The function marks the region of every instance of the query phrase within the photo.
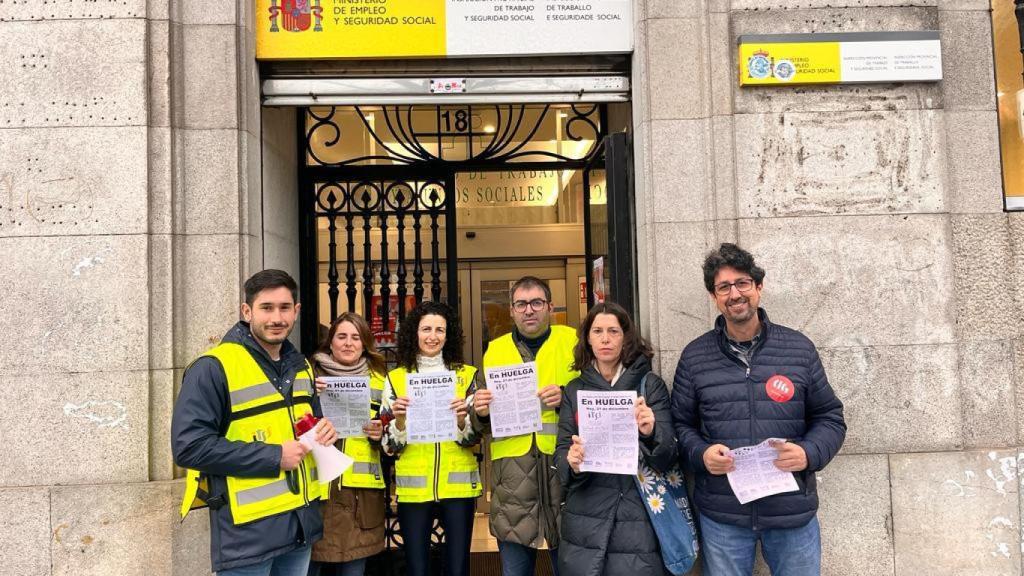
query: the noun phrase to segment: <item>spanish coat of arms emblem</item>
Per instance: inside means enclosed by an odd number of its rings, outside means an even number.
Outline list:
[[[300,32],[308,30],[312,24],[314,32],[322,32],[322,8],[319,0],[280,0],[280,6],[277,0],[271,0],[271,7],[269,8],[271,25],[270,32],[279,32],[282,28],[289,32]]]

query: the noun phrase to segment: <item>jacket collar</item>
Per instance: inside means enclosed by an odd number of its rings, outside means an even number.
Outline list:
[[[757,311],[760,322],[762,326],[761,335],[762,339],[767,339],[770,334],[772,325],[764,308],[759,307]],[[714,330],[720,337],[727,340],[728,336],[725,330],[726,326],[724,315],[720,315],[716,318]]]
[[[513,327],[512,332],[514,341],[528,344],[538,342],[542,345],[550,336],[552,332],[550,324],[547,329],[541,334],[533,338],[528,338],[519,332],[518,328]]]
[[[733,354],[729,345],[729,338],[726,332],[726,323],[723,315],[719,315],[716,320],[714,330],[718,344],[722,351],[731,357]],[[770,321],[766,312],[763,308],[758,307],[758,315],[762,326],[759,341],[757,345],[758,348],[762,347],[769,338],[773,330],[773,325]]]
[[[651,370],[651,360],[640,354],[630,365],[625,367],[614,387],[601,375],[594,365],[590,365],[584,368],[580,375],[585,386],[581,389],[592,390],[625,391],[638,390],[641,379]]]

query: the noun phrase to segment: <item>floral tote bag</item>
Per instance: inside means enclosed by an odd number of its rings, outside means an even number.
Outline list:
[[[681,576],[691,569],[696,560],[699,549],[694,520],[689,504],[683,475],[677,461],[665,474],[659,474],[643,462],[641,457],[637,474],[634,479],[659,542],[664,565],[669,572],[675,576]],[[646,385],[648,374],[641,380],[639,395],[646,397]]]

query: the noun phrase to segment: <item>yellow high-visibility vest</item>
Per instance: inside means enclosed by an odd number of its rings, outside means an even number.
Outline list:
[[[280,445],[287,441],[296,439],[293,423],[312,411],[313,385],[313,373],[307,362],[293,377],[291,407],[243,345],[232,343],[223,343],[203,355],[219,359],[226,375],[231,411],[230,421],[225,437],[229,441],[252,442]],[[226,477],[227,491],[226,497],[235,525],[243,524],[299,508],[311,501],[328,495],[328,487],[318,481],[316,465],[310,452],[290,477],[283,470],[273,477]],[[180,512],[183,519],[190,510],[206,506],[206,478],[196,470],[188,470],[185,493]]]
[[[573,351],[577,343],[576,330],[567,326],[553,325],[549,336],[537,353],[535,359],[538,378],[538,389],[554,384],[564,388],[570,381],[579,376],[579,372],[572,369],[573,359]],[[522,456],[528,452],[535,438],[539,451],[549,455],[554,453],[558,427],[558,415],[555,409],[541,404],[542,431],[534,433],[502,438],[491,438],[491,460]],[[519,364],[524,362],[510,332],[490,342],[483,358],[484,367],[489,368]]]
[[[450,498],[474,498],[482,495],[482,485],[476,456],[471,448],[460,446],[453,441],[428,444],[407,444],[398,456],[395,466],[396,492],[399,502],[410,503],[426,502]],[[475,367],[465,365],[457,371],[456,397],[465,397],[476,371]],[[396,397],[406,396],[406,387],[408,371],[403,368],[395,368],[388,376]]]
[[[384,489],[385,485],[380,459],[380,448],[371,443],[365,436],[341,439],[343,452],[355,460],[351,468],[344,473],[340,480],[342,486],[356,488],[363,488]],[[371,401],[369,409],[369,418],[374,419],[378,418],[384,388],[385,376],[375,373],[370,373],[370,385]]]

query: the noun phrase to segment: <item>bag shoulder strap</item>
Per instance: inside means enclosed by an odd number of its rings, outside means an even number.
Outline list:
[[[639,396],[644,397],[646,402],[646,385],[648,378],[652,373],[650,371],[644,375],[641,380],[639,390]]]

